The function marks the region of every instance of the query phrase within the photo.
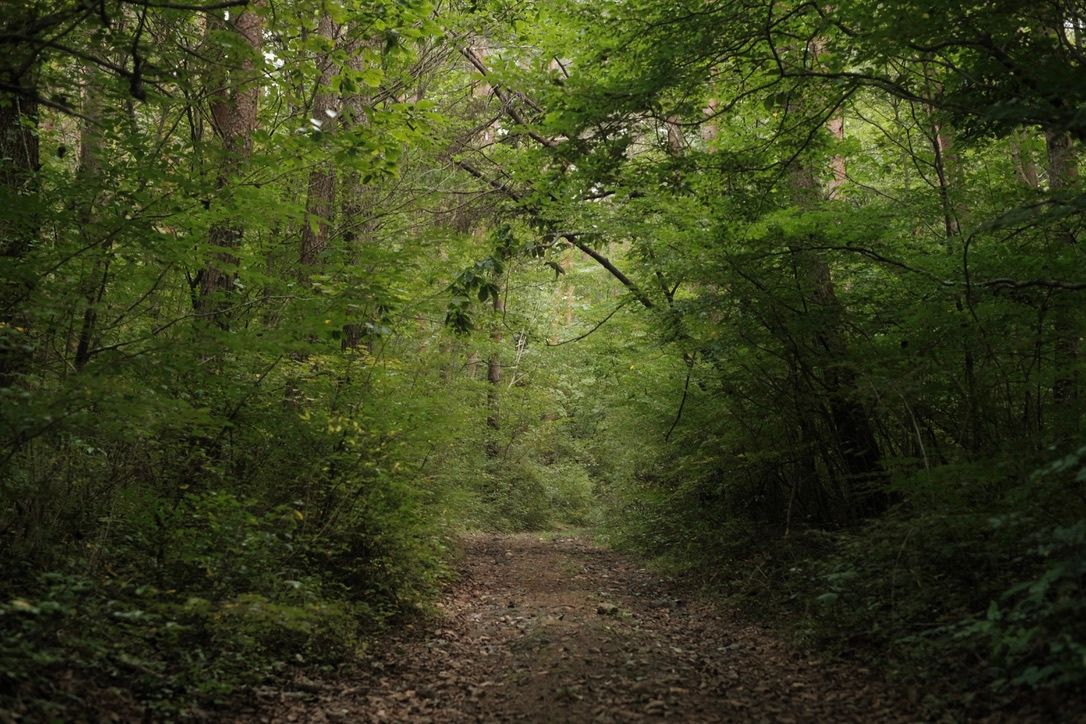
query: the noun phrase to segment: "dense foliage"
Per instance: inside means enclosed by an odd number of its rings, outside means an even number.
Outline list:
[[[935,658],[957,661],[962,689],[1080,686],[1086,677],[1081,621],[1084,499],[1078,457],[1082,428],[1082,191],[1078,148],[1082,138],[1082,7],[1063,3],[836,3],[832,5],[630,1],[536,10],[539,27],[552,22],[576,29],[567,36],[527,33],[546,71],[525,74],[526,57],[508,70],[509,85],[522,84],[546,111],[536,117],[540,132],[559,141],[542,150],[518,203],[544,227],[576,230],[566,238],[625,243],[625,286],[647,312],[650,327],[676,358],[666,379],[641,376],[646,401],[611,400],[611,426],[625,419],[625,450],[649,457],[631,469],[616,465],[601,477],[613,539],[708,575],[727,589],[804,614],[802,630],[826,644],[876,646],[900,664],[913,658],[929,671]],[[680,421],[645,402],[678,398]]]
[[[979,690],[978,708],[1031,688],[1064,692],[1086,683],[1086,450],[1083,445],[1083,195],[1080,148],[1086,133],[1081,2],[777,2],[720,0],[426,3],[421,0],[279,0],[208,2],[14,0],[0,24],[0,553],[8,563],[0,595],[0,715],[91,706],[86,693],[121,686],[114,705],[168,714],[222,700],[296,666],[333,666],[354,656],[387,622],[427,606],[463,529],[598,525],[610,541],[660,559],[781,614],[807,641],[844,652],[875,651],[904,676],[955,666],[950,688]]]

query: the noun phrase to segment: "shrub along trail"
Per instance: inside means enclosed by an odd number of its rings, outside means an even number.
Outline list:
[[[917,721],[917,713],[862,671],[829,666],[789,648],[756,625],[695,600],[686,600],[678,588],[627,558],[578,538],[549,539],[524,534],[467,538],[461,576],[440,604],[443,616],[409,627],[385,642],[363,670],[339,682],[296,681],[279,691],[264,691],[258,709],[243,717],[242,721],[537,721],[541,722],[694,721]]]

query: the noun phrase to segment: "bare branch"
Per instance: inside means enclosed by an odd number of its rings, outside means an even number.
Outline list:
[[[555,347],[577,342],[586,338],[599,329],[622,309],[632,300],[628,298],[588,331],[576,337],[570,339],[557,342],[546,341],[547,346]]]

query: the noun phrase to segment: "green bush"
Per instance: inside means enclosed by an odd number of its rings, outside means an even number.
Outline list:
[[[976,638],[988,645],[990,661],[996,675],[992,685],[998,688],[1026,687],[1043,688],[1080,684],[1086,680],[1086,519],[1069,526],[1051,529],[1036,537],[1041,541],[1032,551],[1042,569],[1039,576],[1015,584],[990,604],[985,616],[962,626],[957,635],[967,639]]]

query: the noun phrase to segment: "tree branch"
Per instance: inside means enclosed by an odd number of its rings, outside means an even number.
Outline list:
[[[587,332],[571,339],[557,342],[546,341],[546,346],[555,347],[580,341],[588,337],[600,328],[629,303],[630,299],[626,299],[617,307]]]
[[[645,308],[652,309],[656,306],[639,286],[614,265],[608,258],[581,240],[576,233],[572,232],[555,233],[555,238],[563,238],[594,260],[611,274],[617,280],[624,285]],[[522,202],[525,195],[513,190],[503,183],[488,177],[468,162],[458,159],[453,162],[468,174],[485,183],[497,192],[502,193],[517,202]]]
[[[512,120],[524,129],[527,134],[534,140],[547,147],[554,148],[558,146],[557,142],[545,137],[531,129],[528,123],[520,112],[516,108],[511,98],[500,86],[496,84],[492,86],[494,92],[502,103],[502,107]],[[467,47],[460,47],[460,52],[479,72],[483,77],[487,77],[490,73],[480,58]]]
[[[665,436],[665,442],[668,442],[675,429],[680,421],[685,408],[695,359],[693,355],[686,353],[684,356],[684,361],[687,366],[687,373],[683,389],[683,393],[677,413],[673,422]]]
[[[594,260],[622,284],[627,287],[637,300],[647,309],[652,309],[656,306],[651,299],[631,280],[607,258],[583,242],[575,234],[569,233],[560,235]]]

